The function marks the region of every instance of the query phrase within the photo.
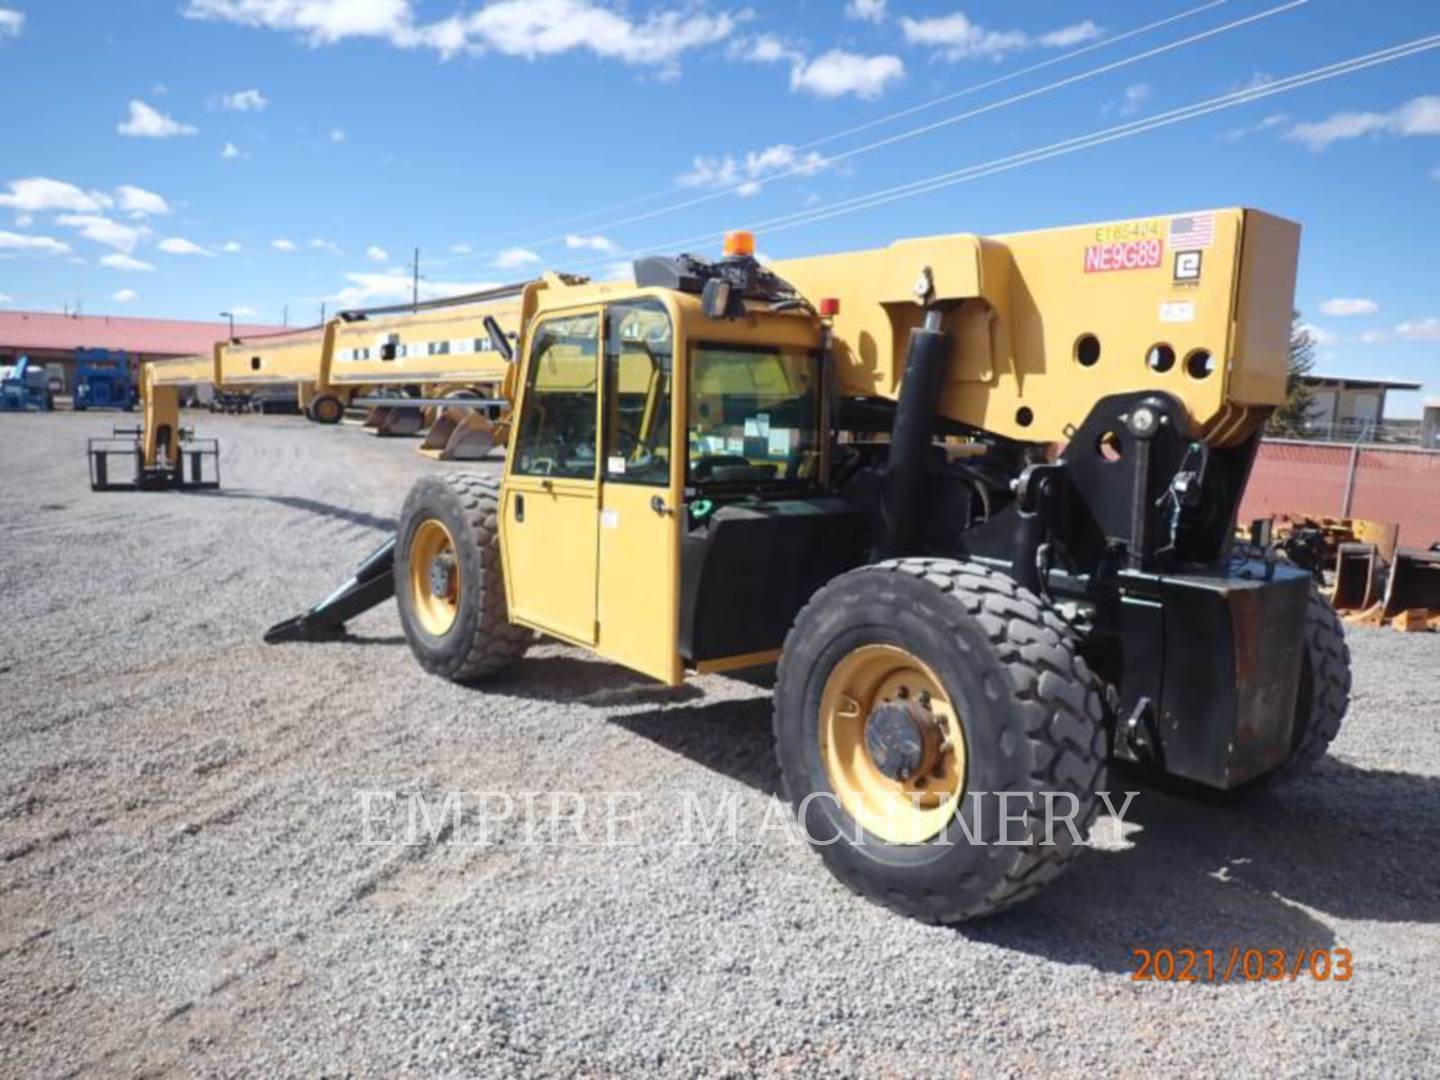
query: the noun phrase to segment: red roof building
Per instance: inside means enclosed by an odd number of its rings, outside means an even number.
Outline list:
[[[229,322],[205,322],[105,316],[83,316],[44,312],[0,311],[0,363],[13,363],[15,358],[26,354],[37,362],[67,361],[77,348],[105,348],[129,352],[144,360],[209,353],[216,341],[223,340],[229,332]],[[273,333],[282,327],[237,323],[234,330],[238,336]]]

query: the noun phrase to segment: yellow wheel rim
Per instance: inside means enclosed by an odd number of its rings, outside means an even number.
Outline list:
[[[409,586],[413,609],[422,628],[431,636],[440,637],[448,633],[457,618],[461,591],[461,577],[456,545],[448,528],[438,519],[430,518],[421,522],[412,533],[409,560]]]
[[[889,843],[920,844],[938,835],[953,817],[965,789],[967,758],[963,721],[932,669],[903,648],[877,644],[860,647],[843,658],[832,671],[823,689],[819,718],[819,746],[829,783],[843,809],[867,832]],[[867,723],[878,706],[900,705],[913,718],[924,749],[915,772],[896,779],[880,770],[866,742]]]

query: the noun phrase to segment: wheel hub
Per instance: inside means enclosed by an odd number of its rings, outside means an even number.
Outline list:
[[[442,599],[449,598],[453,592],[453,587],[455,566],[454,557],[448,552],[439,553],[431,560],[429,568],[429,583],[432,595]]]
[[[872,763],[881,774],[894,781],[904,781],[928,771],[939,741],[938,727],[929,712],[914,699],[897,702],[885,702],[872,709],[866,720],[864,731],[864,744]]]

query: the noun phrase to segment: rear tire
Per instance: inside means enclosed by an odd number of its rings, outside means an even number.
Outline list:
[[[495,675],[520,658],[533,640],[532,631],[509,622],[504,587],[499,534],[499,490],[496,481],[473,474],[455,473],[422,478],[411,488],[402,510],[396,559],[395,588],[403,628],[417,661],[428,671],[453,681],[464,682]],[[449,591],[434,586],[450,569]],[[423,566],[416,558],[426,555]]]
[[[321,424],[332,425],[340,423],[344,416],[345,409],[343,404],[339,398],[333,395],[324,394],[318,396],[313,399],[307,411],[308,417],[311,421]]]
[[[1305,638],[1290,755],[1280,767],[1244,786],[1240,790],[1289,782],[1309,771],[1324,755],[1339,731],[1348,708],[1352,680],[1350,655],[1341,622],[1329,602],[1312,586],[1307,607],[1304,631]]]
[[[846,573],[819,591],[798,617],[786,640],[776,679],[774,729],[783,786],[811,842],[831,871],[855,892],[912,918],[946,924],[990,914],[1030,896],[1054,878],[1084,848],[1058,820],[1046,836],[1046,791],[1061,815],[1074,805],[1073,821],[1082,841],[1095,817],[1108,754],[1099,693],[1066,623],[1047,605],[1007,576],[978,565],[943,559],[898,559]],[[914,658],[912,669],[934,674],[953,719],[943,730],[963,736],[963,788],[947,821],[927,838],[933,817],[917,831],[905,819],[906,805],[882,821],[881,829],[909,839],[898,843],[862,826],[855,815],[878,820],[835,788],[836,762],[851,759],[859,763],[849,777],[874,773],[878,798],[892,797],[897,782],[876,772],[879,760],[870,751],[871,719],[865,720],[865,749],[836,752],[836,717],[876,716],[876,696],[865,705],[846,690],[836,699],[831,688],[858,656],[879,648]],[[1003,808],[1012,819],[1002,835],[999,813]]]

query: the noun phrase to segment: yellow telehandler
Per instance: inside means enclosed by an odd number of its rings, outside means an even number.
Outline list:
[[[517,662],[538,633],[573,644],[663,682],[777,662],[773,732],[785,790],[820,857],[852,889],[913,917],[947,923],[991,913],[1036,892],[1080,851],[1112,759],[1185,784],[1229,791],[1295,775],[1323,755],[1347,708],[1351,673],[1341,626],[1304,571],[1232,546],[1238,508],[1266,416],[1283,400],[1299,226],[1253,210],[1227,209],[998,236],[951,235],[761,266],[748,234],[734,234],[723,259],[653,257],[637,261],[634,285],[575,283],[550,276],[523,288],[512,372],[515,411],[502,478],[457,473],[420,479],[405,498],[398,534],[325,602],[268,632],[271,642],[336,635],[348,619],[394,594],[409,645],[425,669],[455,681],[482,680]]]

